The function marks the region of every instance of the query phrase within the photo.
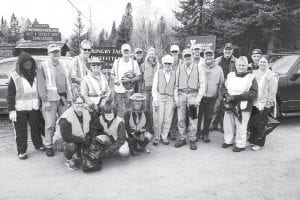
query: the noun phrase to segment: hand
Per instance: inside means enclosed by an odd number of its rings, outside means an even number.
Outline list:
[[[12,122],[16,122],[17,120],[17,115],[16,111],[10,111],[9,114],[9,118]]]
[[[45,109],[46,111],[50,111],[51,109],[51,103],[50,102],[46,102],[45,105]]]

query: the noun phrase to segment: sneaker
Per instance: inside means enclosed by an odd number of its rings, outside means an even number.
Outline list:
[[[54,152],[52,148],[46,148],[45,152],[46,150],[46,154],[49,158],[50,157],[54,156]]]
[[[260,149],[261,149],[261,147],[257,145],[254,145],[250,147],[252,151],[256,151]]]
[[[184,139],[185,140],[181,140],[179,139],[175,144],[175,148],[179,148],[185,145],[186,145],[186,140]]]
[[[197,148],[196,142],[194,141],[190,141],[190,149],[192,150],[196,150]]]
[[[156,138],[156,139],[153,140],[153,145],[158,145],[159,141],[160,140]]]
[[[165,145],[169,145],[170,143],[168,139],[162,139],[162,143]]]
[[[71,159],[69,160],[67,160],[65,164],[66,164],[67,168],[71,170],[78,170],[79,169],[75,162]]]
[[[204,135],[203,137],[203,141],[206,143],[210,143],[210,139],[208,135]]]
[[[233,144],[231,144],[223,143],[222,146],[222,148],[227,148],[231,146],[233,146]]]
[[[234,147],[232,150],[234,152],[240,152],[245,150],[245,148]]]
[[[146,147],[143,149],[143,153],[148,154],[150,153],[150,149],[147,147]]]
[[[24,160],[28,158],[27,154],[25,153],[20,153],[18,156],[18,157],[20,160]]]
[[[41,147],[36,148],[36,150],[41,151],[45,151],[47,149],[43,146],[39,146]]]

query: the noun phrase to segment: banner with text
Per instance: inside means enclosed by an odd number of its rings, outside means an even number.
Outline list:
[[[201,51],[205,51],[207,49],[211,49],[215,51],[216,45],[216,36],[189,36],[191,37],[186,37],[186,45],[188,48],[192,48],[195,44],[199,44],[201,48]]]

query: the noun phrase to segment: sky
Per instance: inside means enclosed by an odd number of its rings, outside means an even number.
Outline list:
[[[70,0],[83,14],[83,21],[87,29],[90,23],[86,18],[90,17],[89,6],[91,9],[93,25],[95,25],[94,29],[99,33],[103,27],[106,31],[110,31],[114,19],[115,19],[117,27],[121,20],[128,2],[132,2],[134,21],[141,16],[145,16],[148,12],[148,19],[155,20],[159,19],[160,16],[165,16],[167,20],[169,20],[174,23],[176,21],[172,12],[172,10],[178,10],[179,0]],[[0,9],[0,17],[3,16],[9,23],[11,14],[14,12],[17,18],[23,17],[28,18],[33,22],[36,17],[41,24],[49,24],[51,28],[59,28],[60,32],[62,32],[62,36],[65,38],[71,35],[73,31],[75,19],[77,14],[77,12],[67,0],[0,0],[1,4]],[[148,10],[146,7],[148,1]]]

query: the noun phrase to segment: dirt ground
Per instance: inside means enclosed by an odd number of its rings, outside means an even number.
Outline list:
[[[300,200],[300,118],[283,119],[282,124],[267,138],[265,149],[257,152],[247,151],[235,153],[228,149],[221,149],[222,134],[218,132],[211,132],[212,143],[208,144],[199,141],[197,151],[191,151],[187,145],[179,149],[174,148],[174,141],[170,146],[159,145],[158,147],[150,146],[152,152],[148,155],[142,154],[137,157],[131,157],[125,161],[114,159],[104,160],[103,169],[97,172],[87,174],[80,171],[71,171],[66,168],[62,153],[58,153],[53,157],[49,158],[43,153],[35,151],[30,143],[29,148],[29,159],[24,161],[17,158],[15,148],[14,134],[9,123],[2,121],[0,131],[0,200],[14,199],[21,200],[43,199],[48,200],[57,199],[61,200],[68,199],[81,200],[86,199],[113,200],[159,200],[176,199],[185,200],[213,200],[218,199],[227,200]]]

